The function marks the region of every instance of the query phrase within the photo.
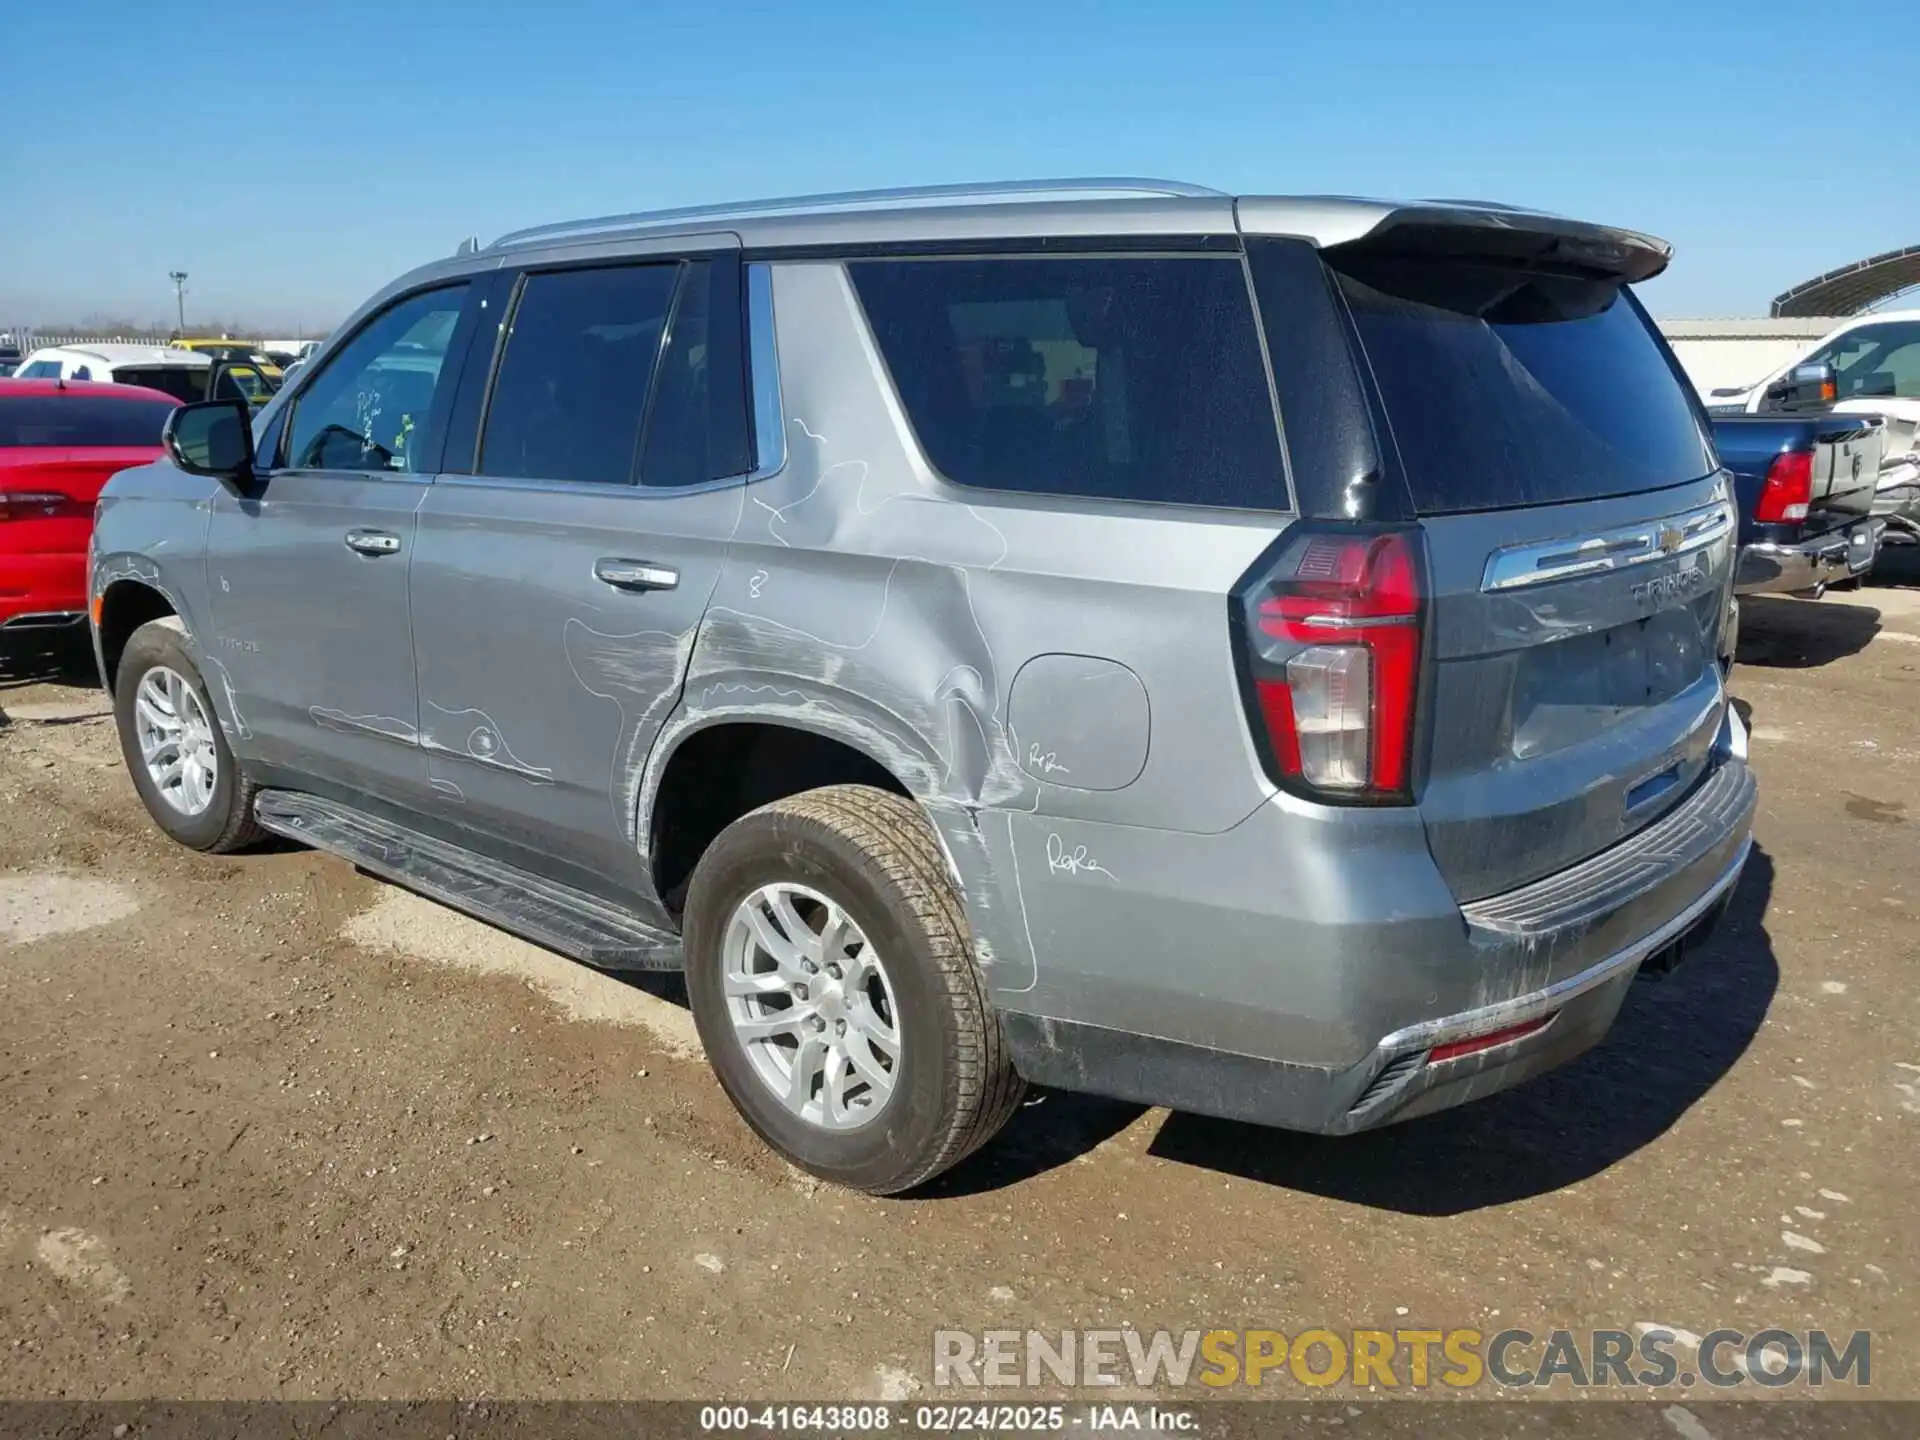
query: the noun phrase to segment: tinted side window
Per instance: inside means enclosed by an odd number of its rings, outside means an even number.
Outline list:
[[[481,473],[500,477],[631,484],[648,401],[682,267],[675,263],[538,273],[527,276],[513,312],[484,427],[479,463]]]
[[[673,314],[655,382],[644,434],[638,483],[649,488],[670,488],[741,475],[751,468],[746,387],[742,271],[736,256],[690,263]]]
[[[467,288],[460,284],[407,297],[378,316],[337,352],[298,396],[288,435],[286,463],[294,468],[387,471],[413,471],[416,456],[434,454],[427,430]]]
[[[1858,327],[1807,358],[1809,362],[1826,362],[1835,368],[1837,398],[1920,398],[1920,322],[1902,322]]]
[[[150,401],[120,397],[94,398],[70,394],[57,396],[0,396],[0,448],[27,447],[93,447],[116,448],[160,446],[162,429],[175,406],[156,397]]]
[[[61,373],[61,361],[37,360],[27,364],[17,372],[17,379],[59,378]]]
[[[1417,510],[1433,513],[1564,503],[1650,491],[1696,479],[1714,468],[1691,401],[1669,364],[1651,325],[1619,283],[1468,259],[1413,255],[1328,252],[1376,379]]]
[[[113,379],[118,383],[154,389],[185,402],[205,400],[208,373],[205,369],[183,366],[120,367],[113,372]]]
[[[274,392],[274,388],[266,376],[251,365],[232,365],[222,362],[214,384],[215,393],[212,398],[223,399],[243,399],[256,406],[264,405]]]
[[[1242,261],[1228,256],[855,261],[848,270],[926,457],[950,480],[966,486],[1174,504],[1284,509],[1289,504],[1275,418]]]

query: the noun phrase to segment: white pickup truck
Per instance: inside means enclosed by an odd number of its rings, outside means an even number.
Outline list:
[[[1852,318],[1819,340],[1809,351],[1748,388],[1714,389],[1707,398],[1709,414],[1764,414],[1805,408],[1794,388],[1795,373],[1803,366],[1826,366],[1832,371],[1831,411],[1840,414],[1877,414],[1885,418],[1885,443],[1873,513],[1889,519],[1888,543],[1920,540],[1920,309],[1871,313]]]

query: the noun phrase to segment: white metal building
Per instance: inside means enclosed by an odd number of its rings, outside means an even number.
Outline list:
[[[1768,318],[1663,319],[1656,321],[1697,390],[1704,395],[1717,388],[1746,388],[1810,348],[1820,338],[1843,322],[1839,317],[1776,317]]]

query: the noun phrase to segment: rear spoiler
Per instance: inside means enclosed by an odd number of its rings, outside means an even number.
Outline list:
[[[1249,197],[1238,202],[1237,213],[1243,234],[1300,234],[1306,219],[1306,237],[1332,253],[1414,254],[1467,256],[1529,262],[1572,269],[1636,284],[1660,274],[1669,264],[1673,248],[1665,241],[1638,232],[1515,208],[1448,200],[1409,203],[1333,201],[1317,216],[1313,202],[1284,204]]]

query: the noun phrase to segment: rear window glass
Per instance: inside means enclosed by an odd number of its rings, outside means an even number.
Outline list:
[[[1455,259],[1329,253],[1378,382],[1417,510],[1438,513],[1572,502],[1662,489],[1708,474],[1714,467],[1688,394],[1668,364],[1649,323],[1618,283]]]
[[[112,379],[118,383],[154,389],[182,401],[191,402],[205,400],[209,373],[207,368],[183,366],[118,367],[113,373]]]
[[[165,421],[175,407],[160,401],[68,395],[60,396],[28,396],[0,397],[0,448],[34,447],[113,448],[159,446]]]
[[[1101,257],[856,261],[848,268],[885,361],[926,456],[945,477],[963,486],[1130,501],[1281,510],[1289,505],[1275,418],[1242,262],[1236,257]]]

